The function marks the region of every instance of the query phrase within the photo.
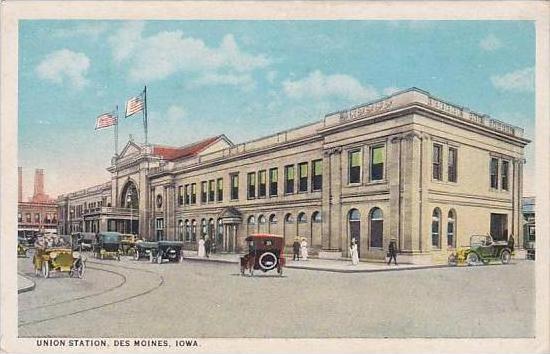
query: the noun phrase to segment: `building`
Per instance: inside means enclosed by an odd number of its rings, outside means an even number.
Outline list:
[[[57,232],[57,204],[55,199],[51,199],[44,191],[44,169],[35,169],[34,190],[33,197],[28,199],[28,201],[23,201],[22,171],[22,167],[18,167],[18,236],[26,236],[40,233]]]
[[[354,237],[359,244],[360,258],[383,260],[390,239],[395,238],[401,254],[420,259],[468,243],[469,235],[491,233],[496,240],[506,239],[509,234],[521,235],[522,221],[521,206],[524,148],[530,141],[523,137],[522,129],[439,99],[420,89],[412,88],[370,103],[328,114],[320,121],[236,145],[223,135],[180,147],[139,144],[130,140],[119,155],[112,158],[110,167],[111,181],[103,185],[62,196],[58,199],[61,225],[85,225],[88,220],[101,230],[131,231],[149,239],[183,239],[187,248],[194,248],[200,237],[212,237],[217,250],[232,252],[243,250],[245,236],[256,231],[283,234],[289,246],[297,236],[305,237],[314,251],[321,257],[348,256],[350,240]]]
[[[523,242],[523,246],[527,249],[534,249],[535,245],[536,237],[535,209],[536,197],[523,197],[522,209],[524,226],[523,227],[523,233],[524,237]]]

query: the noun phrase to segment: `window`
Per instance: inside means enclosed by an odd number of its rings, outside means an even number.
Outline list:
[[[307,222],[307,218],[305,213],[303,212],[302,212],[298,214],[298,223],[305,223]]]
[[[156,221],[156,240],[163,240],[164,238],[164,219],[162,218],[157,218]]]
[[[305,163],[301,163],[298,165],[299,173],[299,189],[298,187],[299,192],[307,192],[308,188],[308,164],[306,161]]]
[[[179,241],[183,241],[184,237],[184,224],[183,220],[180,219],[178,222],[178,239]]]
[[[272,224],[277,224],[278,221],[276,216],[275,214],[271,214],[269,218],[269,223]]]
[[[258,197],[261,198],[266,196],[266,171],[264,170],[258,172],[258,185],[259,183],[258,190]]]
[[[40,215],[39,213],[35,213],[35,217],[34,221],[35,223],[39,223],[40,221]]]
[[[217,181],[217,201],[223,201],[223,180],[222,178],[218,178]]]
[[[292,165],[287,165],[289,166],[285,166],[285,192],[286,194],[290,194],[294,193],[294,166]]]
[[[256,188],[256,174],[253,172],[247,174],[247,186],[248,184],[247,195],[248,199],[251,199],[255,198]]]
[[[435,180],[441,180],[442,178],[441,162],[442,158],[442,146],[437,144],[433,145],[432,166],[432,178]]]
[[[207,233],[207,223],[206,219],[203,218],[201,221],[201,238],[204,238]]]
[[[448,181],[451,182],[457,182],[457,149],[455,148],[449,148],[448,161]]]
[[[278,193],[278,170],[277,168],[273,168],[271,169],[270,170],[270,196],[276,196]]]
[[[191,194],[191,188],[189,184],[187,184],[186,186],[185,184],[184,196],[185,204],[187,205],[191,203],[191,198],[190,200]]]
[[[18,214],[18,222],[22,222],[23,218],[22,214],[20,211]]]
[[[373,208],[370,214],[370,247],[377,248],[383,248],[383,214],[381,208]]]
[[[201,183],[201,203],[203,204],[207,202],[207,183],[208,182],[204,181],[202,182]]]
[[[260,215],[258,219],[258,223],[261,225],[267,224],[266,223],[266,219],[264,215]]]
[[[503,160],[501,166],[501,187],[502,189],[507,191],[509,188],[508,183],[509,177],[508,179],[509,171],[509,162]]]
[[[370,166],[370,181],[376,181],[384,179],[384,172],[385,152],[385,148],[382,144],[382,146],[376,146],[371,149]]]
[[[432,237],[432,247],[435,248],[440,248],[440,224],[441,212],[439,208],[435,208],[432,215],[432,231],[431,229]]]
[[[230,178],[231,178],[231,199],[233,200],[237,200],[238,198],[238,178],[238,174],[232,174]]]
[[[357,183],[361,183],[361,151],[359,150],[349,152],[348,157],[348,184]]]
[[[454,210],[450,210],[448,215],[447,234],[447,246],[450,247],[454,247],[455,242],[455,222],[456,224],[455,214]]]
[[[287,215],[286,213],[285,219],[285,223],[289,224],[294,223],[294,219],[292,215],[293,214],[288,213]]]
[[[499,162],[497,158],[491,158],[490,167],[490,182],[491,188],[496,189],[498,189],[498,168]]]
[[[312,214],[312,222],[315,223],[321,223],[322,221],[321,213],[318,211],[317,211]]]
[[[256,223],[255,218],[256,217],[252,215],[252,216],[249,217],[247,222],[249,226],[250,225],[255,225]]]
[[[197,201],[196,195],[197,191],[196,190],[196,183],[192,183],[194,184],[191,184],[191,204],[196,204],[196,199]]]
[[[191,227],[191,241],[194,242],[196,241],[197,222],[196,220],[192,220]]]
[[[318,191],[322,189],[322,160],[316,160],[312,161],[312,179],[311,184],[312,182],[312,190],[314,191]]]
[[[25,215],[25,219],[27,223],[30,223],[31,221],[31,215],[30,213],[26,213]]]
[[[210,180],[208,183],[209,186],[208,191],[209,189],[208,201],[210,202],[214,202],[215,200],[215,180]]]

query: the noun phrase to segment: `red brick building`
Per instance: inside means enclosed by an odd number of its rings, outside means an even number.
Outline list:
[[[44,193],[44,170],[38,168],[35,172],[34,191],[33,197],[26,202],[23,201],[22,178],[22,168],[19,167],[18,214],[18,235],[22,236],[31,234],[40,233],[56,232],[58,219],[56,202]]]

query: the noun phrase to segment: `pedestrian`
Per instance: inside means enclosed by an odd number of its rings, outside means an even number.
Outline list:
[[[301,245],[300,243],[301,251],[301,256],[303,260],[307,260],[308,258],[308,244],[306,238],[302,238]]]
[[[389,245],[388,253],[389,259],[387,264],[390,265],[392,259],[394,260],[394,264],[397,265],[396,257],[397,251],[396,242],[395,244],[395,239],[391,239]]]
[[[299,239],[300,238],[296,237],[292,246],[293,248],[293,261],[299,261],[299,254],[301,245],[300,244]]]
[[[205,254],[208,259],[209,257],[209,256],[211,252],[211,248],[212,244],[211,239],[212,238],[208,237],[205,242]]]
[[[205,249],[205,243],[204,238],[201,238],[198,243],[198,257],[204,258],[206,254]]]
[[[512,252],[514,251],[514,247],[515,241],[513,235],[514,234],[511,234],[508,239],[508,246]]]
[[[357,244],[355,238],[352,238],[350,249],[351,261],[352,259],[352,265],[357,265],[359,262],[358,249]]]

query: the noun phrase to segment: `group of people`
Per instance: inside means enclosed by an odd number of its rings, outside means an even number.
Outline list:
[[[212,250],[212,242],[210,238],[205,238],[207,239],[201,238],[198,243],[198,256],[201,257],[205,258],[203,257],[209,258],[210,254]]]
[[[391,239],[389,244],[388,249],[387,257],[389,258],[387,264],[390,265],[392,260],[393,260],[395,265],[397,265],[397,259],[396,261],[397,253],[397,248],[396,244],[395,239]],[[359,262],[359,256],[358,245],[355,238],[352,238],[350,248],[350,253],[351,257],[352,265],[357,265]]]
[[[300,242],[300,237],[296,237],[292,246],[293,250],[293,260],[296,261],[300,261],[300,257],[303,261],[308,259],[308,244],[306,238],[302,238]]]

